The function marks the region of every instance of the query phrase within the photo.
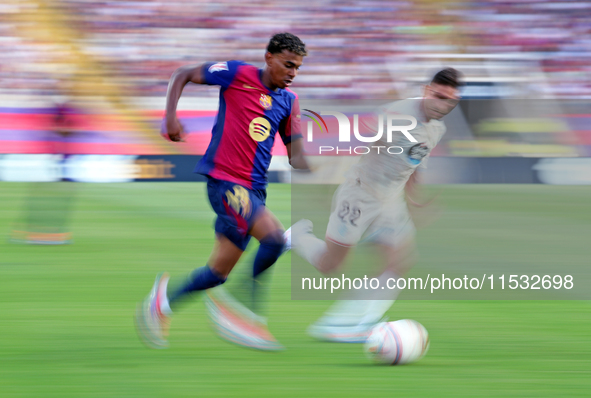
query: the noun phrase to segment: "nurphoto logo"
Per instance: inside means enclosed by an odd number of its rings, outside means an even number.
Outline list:
[[[363,132],[370,135],[362,135],[359,130],[359,114],[353,114],[353,134],[356,141],[364,143],[375,143],[382,140],[385,133],[386,143],[392,143],[394,134],[401,133],[411,142],[415,143],[419,142],[409,133],[418,125],[415,116],[396,114],[378,115],[377,122],[377,131]],[[307,131],[306,138],[308,142],[313,142],[314,131],[314,124],[317,125],[321,133],[328,133],[328,126],[322,116],[332,116],[336,118],[338,125],[338,143],[350,143],[352,139],[351,130],[351,122],[349,117],[343,113],[335,111],[320,111],[320,114],[310,110],[304,109],[308,114],[302,115],[310,119],[307,124]],[[402,154],[403,148],[399,146],[344,146],[340,145],[334,146],[323,145],[319,147],[319,154],[342,153],[351,154],[366,154],[370,152],[372,148],[376,148],[379,154],[381,149],[390,154]],[[409,124],[398,125],[402,121],[411,122]]]

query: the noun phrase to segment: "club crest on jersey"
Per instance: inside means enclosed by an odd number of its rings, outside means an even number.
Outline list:
[[[261,94],[259,101],[260,105],[266,110],[270,110],[272,107],[272,98],[269,96],[265,94]]]
[[[414,165],[418,165],[422,160],[424,157],[428,155],[429,151],[429,150],[428,146],[424,143],[420,143],[411,147],[408,152],[408,159],[410,163]]]
[[[211,73],[222,71],[228,71],[228,67],[226,62],[220,62],[215,64],[214,64],[209,67],[208,70]]]

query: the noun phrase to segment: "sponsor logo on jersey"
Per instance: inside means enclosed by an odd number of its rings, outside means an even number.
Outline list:
[[[261,94],[259,101],[260,105],[266,110],[270,110],[272,107],[272,98],[269,96],[265,94]]]
[[[250,122],[249,129],[249,133],[252,139],[258,142],[261,142],[267,139],[271,131],[271,127],[270,123],[266,118],[262,117],[257,117]]]
[[[247,89],[257,89],[257,87],[254,87],[247,84],[244,84],[243,87]]]
[[[428,155],[429,151],[429,150],[428,146],[424,143],[420,143],[411,147],[408,152],[408,157],[409,163],[414,164],[412,165],[417,165],[421,162],[424,157]]]
[[[208,70],[211,73],[222,71],[229,71],[228,66],[226,62],[220,62],[215,64],[214,64],[209,67]]]

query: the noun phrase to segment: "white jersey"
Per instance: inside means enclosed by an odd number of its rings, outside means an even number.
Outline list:
[[[383,114],[386,121],[388,115],[397,114],[414,116],[417,121],[417,127],[408,132],[419,142],[412,142],[401,132],[393,132],[392,137],[392,142],[386,142],[387,136],[385,128],[381,140],[373,144],[370,152],[362,156],[359,162],[351,168],[347,175],[347,179],[351,181],[359,181],[365,189],[372,193],[377,198],[382,199],[402,196],[405,185],[418,166],[424,167],[427,159],[432,150],[441,139],[446,130],[445,124],[441,120],[432,119],[425,123],[422,108],[422,102],[420,98],[414,98],[391,103],[380,108],[376,115],[368,121],[361,124],[360,132],[377,132],[378,115]],[[388,147],[401,147],[391,149],[389,154],[387,150]],[[402,125],[406,122],[401,121]]]

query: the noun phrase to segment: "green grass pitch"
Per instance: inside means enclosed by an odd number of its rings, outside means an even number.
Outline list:
[[[72,221],[74,245],[59,247],[15,245],[0,240],[0,397],[407,397],[587,397],[591,395],[591,307],[587,301],[397,301],[388,314],[391,320],[409,318],[420,321],[430,332],[431,346],[428,355],[415,365],[392,367],[371,365],[359,345],[315,342],[304,331],[330,304],[326,301],[291,301],[289,256],[283,256],[275,266],[269,308],[269,328],[288,350],[274,354],[248,350],[221,341],[210,329],[202,301],[198,298],[173,318],[169,350],[145,349],[135,334],[133,319],[136,304],[148,293],[157,272],[165,270],[178,277],[206,263],[213,242],[212,223],[214,215],[207,202],[203,183],[133,183],[129,184],[77,184]],[[442,219],[419,233],[422,262],[450,261],[456,254],[465,262],[484,262],[476,240],[463,251],[457,236],[463,234],[466,239],[480,233],[493,240],[508,232],[499,220],[525,216],[541,225],[551,225],[573,232],[573,236],[547,255],[589,263],[591,187],[465,185],[444,187],[441,198],[457,221],[449,230]],[[0,231],[8,236],[12,224],[19,218],[29,187],[22,183],[0,183]],[[290,223],[290,185],[270,185],[268,205],[286,226]],[[546,248],[551,243],[544,228],[532,228],[527,242],[543,241]],[[247,267],[251,257],[247,256],[238,266]],[[503,254],[511,258],[511,247]]]

